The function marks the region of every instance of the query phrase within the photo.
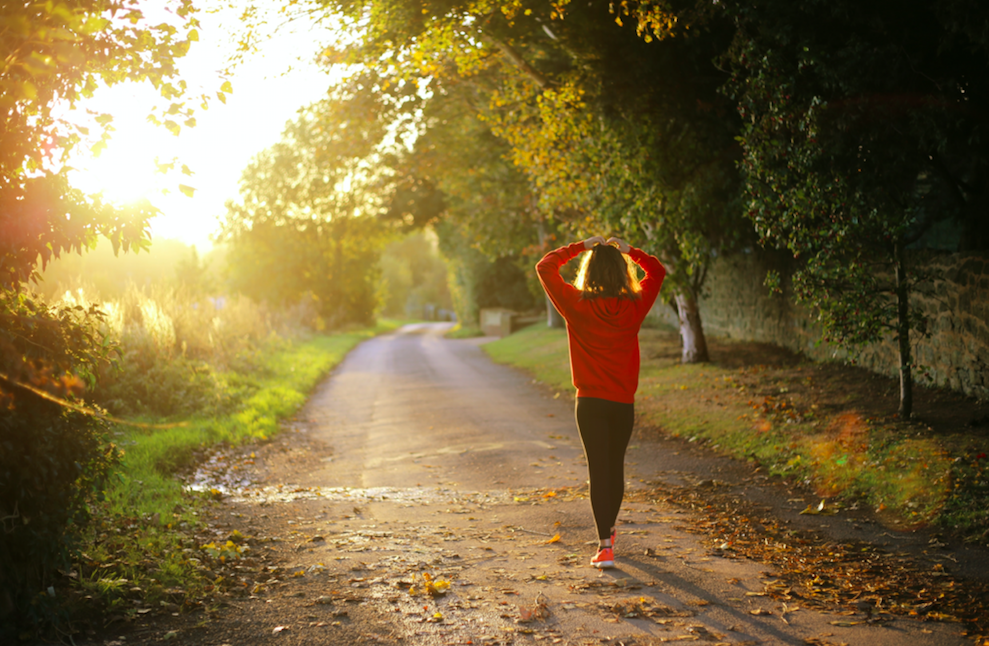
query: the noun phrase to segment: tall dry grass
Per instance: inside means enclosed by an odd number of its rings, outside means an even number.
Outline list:
[[[236,375],[256,368],[262,353],[308,333],[318,319],[310,302],[304,302],[287,309],[273,310],[242,296],[209,297],[184,287],[157,285],[141,287],[132,285],[118,298],[104,301],[94,289],[77,285],[63,292],[61,304],[88,306],[95,303],[106,315],[102,332],[118,349],[114,360],[100,370],[92,398],[115,414],[163,416],[224,413],[251,391]]]

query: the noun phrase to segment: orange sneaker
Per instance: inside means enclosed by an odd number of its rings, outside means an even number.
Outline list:
[[[612,547],[601,547],[598,551],[596,555],[591,561],[591,565],[597,568],[601,569],[614,567],[614,553]]]
[[[612,531],[610,539],[611,537],[611,544],[613,551],[614,549],[616,544],[617,532],[617,528],[613,526]]]

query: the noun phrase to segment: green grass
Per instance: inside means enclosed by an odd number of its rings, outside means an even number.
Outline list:
[[[175,473],[194,467],[198,455],[218,444],[236,445],[270,438],[278,432],[280,422],[297,412],[317,383],[361,341],[398,327],[398,321],[384,321],[375,327],[270,344],[251,372],[223,375],[237,382],[244,397],[233,412],[221,416],[164,420],[144,418],[134,421],[145,424],[174,424],[168,428],[119,427],[115,440],[125,453],[107,491],[105,502],[98,508],[84,552],[79,584],[84,592],[100,598],[108,611],[133,612],[134,607],[119,590],[140,587],[146,603],[157,603],[169,589],[182,588],[190,600],[199,596],[211,585],[201,570],[196,533],[207,497],[186,491]]]
[[[574,393],[570,372],[566,331],[550,328],[542,324],[535,324],[516,333],[484,345],[484,349],[493,360],[528,370],[538,379],[556,390]]]
[[[263,357],[253,374],[237,376],[238,380],[250,393],[235,412],[219,417],[192,418],[173,428],[148,430],[123,428],[117,440],[126,452],[117,478],[120,483],[107,493],[115,510],[145,514],[166,513],[183,498],[181,485],[173,476],[176,471],[190,467],[196,454],[206,448],[221,443],[236,445],[249,441],[264,440],[278,432],[279,421],[291,415],[302,406],[314,386],[357,344],[381,331],[395,328],[389,322],[376,328],[339,334],[315,336],[302,342],[280,344],[270,355]],[[141,419],[142,422],[158,423],[164,420]]]
[[[458,322],[444,335],[446,338],[455,339],[471,338],[475,337],[484,336],[484,332],[478,327],[464,326]]]
[[[730,457],[757,462],[772,474],[806,482],[824,500],[869,504],[895,526],[907,528],[933,524],[974,543],[989,544],[989,460],[985,438],[958,439],[919,434],[915,427],[865,418],[851,409],[830,415],[821,414],[812,396],[791,394],[783,385],[812,379],[814,365],[798,366],[776,371],[759,365],[732,369],[712,364],[680,365],[675,358],[678,354],[675,337],[659,331],[644,330],[639,334],[643,359],[635,410],[644,433],[661,432],[699,442]],[[483,346],[493,360],[526,369],[538,380],[562,392],[572,393],[565,331],[537,325]]]

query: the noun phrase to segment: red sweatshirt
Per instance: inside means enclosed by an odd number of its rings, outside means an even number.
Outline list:
[[[642,322],[658,296],[666,271],[658,259],[634,247],[630,248],[629,257],[646,273],[641,283],[642,290],[638,299],[600,298],[585,300],[578,289],[564,281],[559,272],[561,266],[585,251],[583,242],[576,242],[550,252],[536,264],[538,276],[547,294],[567,323],[570,360],[573,381],[578,397],[594,397],[622,403],[633,403],[638,384],[640,361],[638,334]]]

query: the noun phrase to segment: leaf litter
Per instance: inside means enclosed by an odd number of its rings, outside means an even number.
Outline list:
[[[704,490],[655,482],[631,496],[652,503],[664,502],[688,510],[700,516],[690,524],[675,527],[682,531],[703,535],[713,557],[751,559],[773,566],[775,571],[763,579],[763,594],[773,599],[824,610],[839,608],[850,614],[865,614],[864,619],[837,620],[831,624],[840,627],[881,623],[895,616],[905,616],[927,621],[962,622],[980,646],[989,643],[989,582],[956,578],[941,564],[922,563],[910,554],[889,551],[867,542],[831,540],[816,532],[788,528],[785,523],[759,511],[731,491]],[[835,514],[838,510],[822,501],[800,512],[815,515]]]
[[[428,539],[514,541],[529,533],[541,538],[525,547],[548,545],[557,550],[556,563],[565,568],[580,566],[586,555],[567,552],[560,532],[547,533],[504,524],[500,529],[455,533],[429,526],[408,526],[403,533],[367,527],[305,533],[294,530],[284,536],[302,552],[329,548],[342,562],[330,569],[321,564],[298,565],[272,564],[260,546],[283,551],[287,542],[277,537],[247,536],[236,531],[226,534],[198,535],[192,545],[200,547],[198,556],[213,579],[209,592],[217,598],[248,597],[274,599],[287,584],[317,579],[326,593],[307,601],[309,608],[327,607],[326,620],[310,622],[309,626],[333,629],[351,620],[346,604],[361,606],[376,598],[394,604],[396,612],[430,631],[464,629],[464,612],[501,597],[512,611],[503,615],[513,625],[491,626],[498,629],[486,642],[478,636],[462,643],[510,643],[513,631],[557,644],[548,597],[539,592],[533,602],[516,602],[525,584],[550,585],[550,577],[530,574],[524,582],[503,571],[505,586],[472,587],[470,582],[457,577],[458,568],[503,556],[518,557],[522,551],[503,548],[464,559]],[[796,534],[734,504],[728,506],[729,487],[704,486],[703,497],[678,488],[650,490],[648,494],[703,515],[696,532],[707,534],[712,556],[727,558],[757,558],[782,570],[764,578],[762,595],[785,602],[779,618],[802,607],[851,608],[866,598],[874,602],[867,617],[836,620],[835,627],[882,621],[891,614],[911,614],[932,620],[967,617],[952,610],[955,597],[943,593],[951,574],[935,571],[926,579],[941,585],[939,597],[922,586],[918,600],[912,609],[887,592],[924,573],[905,575],[884,588],[880,585],[887,574],[907,563],[904,556],[854,544],[842,545],[804,533]],[[421,488],[389,499],[396,491],[338,489],[325,498],[323,490],[285,485],[274,489],[286,495],[279,502],[321,502],[364,503],[386,501],[406,506],[430,500],[454,505],[549,504],[586,498],[586,487],[517,489],[498,496],[450,490]],[[640,619],[683,626],[678,620],[692,616],[692,612],[670,608],[643,596],[618,598],[642,587],[624,580],[569,580],[554,573],[555,583],[573,593],[612,597],[589,603],[561,602],[559,609],[592,608],[616,620]],[[699,626],[688,626],[684,635],[626,641],[637,644],[683,641],[719,641],[720,636]],[[827,514],[833,510],[823,502],[806,513]],[[353,562],[382,551],[378,562]],[[342,575],[338,566],[355,563],[350,576]],[[808,638],[805,643],[834,646],[821,638]],[[838,573],[855,581],[850,587],[836,580]],[[453,596],[454,586],[465,586],[463,593]],[[362,514],[359,506],[353,509],[354,517]],[[290,630],[287,622],[275,627]],[[267,504],[254,498],[249,504]],[[858,593],[845,589],[859,585]],[[838,564],[828,569],[829,559]],[[668,547],[656,546],[655,553]]]

